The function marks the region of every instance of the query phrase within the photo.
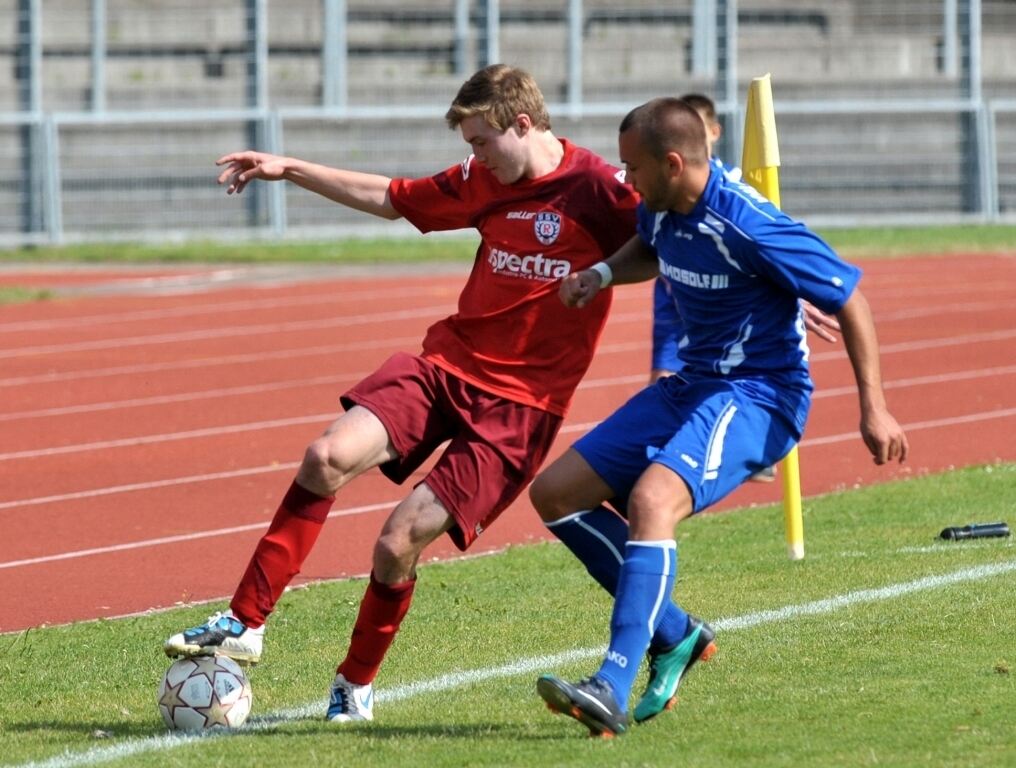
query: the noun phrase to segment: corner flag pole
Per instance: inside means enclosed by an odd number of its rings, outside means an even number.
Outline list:
[[[776,206],[780,207],[778,168],[780,161],[772,97],[770,74],[752,80],[748,95],[741,166],[746,181]],[[788,553],[791,560],[799,560],[804,558],[804,543],[798,450],[796,444],[780,464],[783,487],[783,503]]]

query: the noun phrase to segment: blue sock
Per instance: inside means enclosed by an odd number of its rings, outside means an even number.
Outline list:
[[[597,675],[612,687],[618,704],[625,711],[640,664],[667,604],[674,585],[677,564],[675,540],[645,542],[629,542],[626,547],[626,557],[620,574],[611,622],[611,638],[606,657]]]
[[[602,505],[592,510],[579,512],[546,524],[548,529],[563,542],[582,563],[593,578],[612,596],[616,596],[618,579],[623,561],[629,530],[627,521]],[[668,600],[651,643],[653,649],[668,649],[679,643],[687,633],[688,615],[672,601]]]

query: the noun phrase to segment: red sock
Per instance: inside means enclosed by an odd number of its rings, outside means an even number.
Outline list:
[[[390,585],[377,581],[372,573],[353,631],[350,646],[346,657],[336,670],[351,682],[360,685],[368,684],[373,681],[411,603],[416,580]]]
[[[334,497],[323,498],[305,489],[294,482],[286,494],[267,532],[258,543],[250,562],[237,588],[230,606],[234,615],[250,627],[260,627],[272,611],[285,588],[299,571],[317,539],[334,501]]]

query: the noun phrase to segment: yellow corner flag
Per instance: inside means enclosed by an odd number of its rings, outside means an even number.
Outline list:
[[[741,166],[746,181],[779,208],[780,204],[778,169],[780,161],[773,105],[770,74],[752,80],[748,95]],[[804,543],[798,450],[796,445],[780,464],[783,487],[783,501],[788,555],[793,560],[804,559]]]

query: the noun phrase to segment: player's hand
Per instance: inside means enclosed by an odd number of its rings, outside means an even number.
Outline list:
[[[909,449],[907,438],[903,430],[892,415],[885,408],[870,411],[862,416],[861,427],[862,438],[872,455],[875,464],[880,465],[896,460],[902,463],[906,460]]]
[[[225,155],[215,162],[217,166],[227,166],[220,174],[217,180],[220,185],[227,184],[227,194],[241,193],[248,183],[256,179],[269,180],[278,180],[282,179],[286,170],[286,158],[261,152],[247,151]]]
[[[801,300],[805,327],[820,338],[833,344],[839,339],[831,331],[841,332],[840,324],[836,318],[823,312],[806,301]]]
[[[601,275],[595,270],[588,269],[570,274],[563,278],[559,290],[559,297],[566,306],[580,308],[586,306],[599,292],[601,284]]]

